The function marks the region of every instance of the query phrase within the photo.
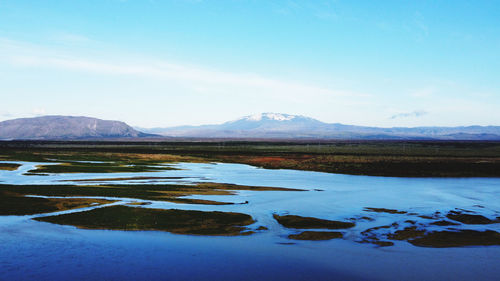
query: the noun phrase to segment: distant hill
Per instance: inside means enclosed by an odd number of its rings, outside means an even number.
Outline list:
[[[407,128],[403,127],[385,128],[346,125],[338,123],[325,123],[315,119],[303,116],[275,113],[263,113],[255,115],[246,116],[236,120],[217,125],[185,126],[147,129],[141,128],[142,131],[173,137],[212,138],[258,138],[281,139],[360,139],[373,140],[382,139],[405,140],[500,140],[500,126],[439,127],[421,127]]]
[[[106,138],[133,138],[155,136],[155,135],[139,132],[123,122],[117,121],[102,120],[88,117],[62,116],[45,116],[41,117],[14,119],[0,122],[0,139],[83,139]]]

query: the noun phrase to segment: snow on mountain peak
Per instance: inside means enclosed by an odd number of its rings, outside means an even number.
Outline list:
[[[244,117],[243,119],[249,121],[260,121],[263,119],[279,121],[288,121],[293,119],[297,117],[293,115],[292,115],[276,113],[260,113],[262,114],[257,114]]]

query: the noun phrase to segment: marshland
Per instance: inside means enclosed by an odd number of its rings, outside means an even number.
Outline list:
[[[131,266],[140,269],[141,277],[183,279],[205,276],[213,278],[223,277],[250,279],[270,277],[283,278],[357,279],[368,274],[375,279],[403,279],[411,275],[422,279],[445,278],[452,274],[492,280],[499,272],[494,257],[500,253],[500,144],[495,142],[244,142],[240,141],[190,142],[75,142],[25,141],[0,143],[0,184],[0,241],[7,247],[0,256],[5,279],[22,279],[32,274],[81,278],[96,271],[103,278],[141,278],[130,271]],[[97,269],[91,255],[113,270]],[[32,269],[29,273],[18,269],[27,266]],[[71,257],[76,255],[90,257],[76,260]],[[224,266],[228,261],[234,270]]]

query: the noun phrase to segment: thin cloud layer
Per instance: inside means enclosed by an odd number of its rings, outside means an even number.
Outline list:
[[[396,114],[390,117],[390,119],[408,118],[412,117],[415,118],[421,117],[428,114],[428,112],[421,110],[418,111],[408,112]]]
[[[309,98],[336,97],[362,97],[368,95],[357,93],[330,89],[318,86],[290,81],[286,81],[269,78],[256,74],[249,74],[233,73],[210,69],[197,66],[185,65],[163,61],[141,60],[124,60],[118,61],[90,58],[69,54],[55,54],[41,47],[24,45],[23,42],[0,40],[0,49],[3,53],[0,58],[16,67],[35,67],[88,72],[103,75],[118,75],[142,77],[163,80],[171,80],[182,83],[194,89],[201,89],[205,87],[231,88],[235,93],[251,89],[258,93],[264,92],[269,95],[292,99],[297,96],[304,96]]]

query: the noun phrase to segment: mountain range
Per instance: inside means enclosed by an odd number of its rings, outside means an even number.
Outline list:
[[[118,121],[103,120],[89,117],[61,116],[47,116],[15,119],[0,122],[0,139],[4,140],[19,139],[40,139],[44,140],[57,139],[69,140],[78,139],[155,138],[175,137],[182,138],[192,138],[265,139],[329,139],[352,140],[493,140],[500,140],[500,126],[423,127],[415,127],[411,128],[401,127],[386,128],[348,125],[337,123],[325,123],[315,119],[303,116],[277,113],[263,113],[243,117],[239,119],[215,125],[187,126],[182,126],[162,128],[133,128],[125,123]]]
[[[183,126],[163,128],[139,129],[145,132],[174,137],[211,138],[258,138],[281,139],[367,139],[422,140],[500,140],[500,126],[423,127],[415,127],[411,128],[401,127],[385,128],[348,125],[337,123],[325,123],[315,119],[303,116],[275,113],[262,113],[254,115],[246,116],[236,120],[217,125]]]

